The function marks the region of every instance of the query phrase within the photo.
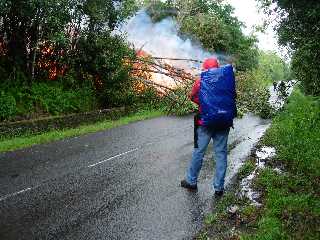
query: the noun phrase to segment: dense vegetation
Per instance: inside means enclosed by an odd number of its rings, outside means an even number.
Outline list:
[[[36,0],[31,1],[17,0],[0,0],[0,92],[1,119],[6,119],[18,115],[26,115],[30,112],[42,111],[50,114],[73,111],[85,111],[97,106],[101,107],[122,105],[129,98],[126,91],[120,91],[129,79],[127,66],[123,63],[125,58],[131,58],[133,51],[126,45],[122,36],[111,34],[115,27],[133,11],[134,1],[66,0],[53,1],[49,0],[44,1]]]
[[[253,206],[247,198],[241,198],[238,189],[230,191],[222,201],[218,203],[214,213],[209,215],[206,220],[207,226],[206,230],[199,235],[198,239],[207,239],[212,236],[218,239],[320,239],[319,226],[320,213],[319,184],[319,163],[320,126],[319,75],[320,70],[319,63],[319,19],[320,5],[317,1],[258,0],[270,15],[272,21],[278,20],[277,28],[280,44],[289,47],[292,55],[292,72],[300,82],[302,92],[297,89],[289,99],[283,111],[274,118],[271,127],[267,132],[260,144],[275,147],[277,155],[272,159],[267,161],[267,168],[261,169],[253,180],[253,189],[261,194],[259,200],[263,205],[259,207]],[[238,177],[241,179],[250,174],[256,167],[256,161],[255,157],[250,157],[240,172]],[[237,210],[233,213],[228,212],[228,207],[237,205]],[[280,77],[279,73],[273,71],[278,68],[273,68],[271,75]],[[266,68],[270,64],[269,60],[264,61]],[[277,169],[281,169],[280,173]]]
[[[266,0],[259,0],[266,11],[271,15],[272,19],[278,21],[277,27],[280,43],[288,47],[292,50],[293,57],[292,58],[292,68],[295,75],[301,82],[305,93],[313,95],[320,95],[320,83],[319,79],[320,75],[320,31],[319,27],[320,23],[320,2],[316,0]]]
[[[122,35],[115,34],[113,30],[140,7],[145,7],[155,23],[170,16],[179,24],[181,37],[187,36],[200,43],[206,50],[228,56],[226,60],[235,64],[237,71],[238,110],[240,114],[250,111],[268,118],[273,114],[267,104],[268,94],[266,87],[277,81],[290,79],[291,74],[287,64],[274,53],[258,51],[254,35],[247,36],[242,33],[242,23],[232,15],[233,11],[232,6],[223,4],[219,1],[191,0],[146,1],[123,0],[0,0],[0,121],[86,111],[98,108],[140,104],[150,107],[168,107],[172,101],[160,103],[154,89],[147,89],[138,96],[132,88],[128,60],[135,57],[134,50],[129,47]],[[271,165],[260,173],[255,182],[264,197],[263,208],[258,210],[251,206],[245,206],[240,212],[249,222],[250,231],[239,232],[243,239],[319,239],[319,160],[320,112],[319,99],[304,96],[297,91],[291,98],[284,111],[277,116],[262,143],[276,147],[278,155]],[[264,9],[277,14],[279,22],[277,27],[281,43],[292,50],[292,69],[296,77],[301,81],[304,92],[318,97],[320,93],[320,49],[320,4],[316,1],[260,0]],[[77,129],[47,133],[39,136],[5,140],[1,151],[27,146],[116,126],[121,123],[104,122],[98,125],[83,127]],[[176,106],[176,113],[182,114],[193,108],[192,102]],[[224,232],[222,221],[226,217],[224,212],[221,218],[217,215],[211,216],[210,223],[219,220],[220,232]],[[277,174],[271,167],[279,166],[283,167],[285,174]],[[184,101],[186,93],[179,88],[175,94]],[[241,173],[250,172],[254,166],[250,161]],[[145,119],[151,112],[143,113],[132,119]],[[157,116],[162,112],[154,111],[152,115]]]
[[[160,21],[167,17],[173,17],[177,22],[180,27],[180,32],[182,36],[192,37],[195,41],[199,41],[203,47],[205,49],[210,52],[221,53],[224,55],[233,57],[232,62],[237,65],[237,70],[247,70],[256,67],[258,63],[258,51],[255,45],[257,39],[253,36],[245,36],[243,33],[241,28],[243,24],[235,17],[232,15],[233,9],[229,4],[223,4],[219,1],[188,0],[188,1],[177,0],[173,1],[149,1],[147,0],[143,3],[154,22]]]
[[[244,35],[242,31],[243,24],[233,15],[233,9],[230,5],[216,1],[191,0],[185,1],[154,1],[145,0],[142,4],[147,10],[154,22],[160,21],[168,17],[175,19],[180,27],[180,33],[182,37],[190,37],[200,42],[204,49],[210,52],[218,53],[221,62],[225,63],[231,62],[236,66],[237,72],[237,84],[238,106],[239,116],[249,111],[253,112],[265,118],[269,117],[273,114],[267,102],[269,95],[269,91],[265,88],[273,83],[290,78],[290,70],[287,64],[274,52],[265,52],[259,51],[256,45],[257,40],[254,35],[248,36]],[[176,105],[175,111],[182,114],[191,109],[193,104]]]
[[[264,118],[269,118],[273,116],[275,112],[268,103],[269,95],[268,87],[274,82],[289,80],[291,74],[288,66],[276,53],[272,52],[265,52],[259,51],[258,60],[258,66],[250,70],[246,71],[241,71],[237,73],[237,93],[238,111],[240,115],[248,112],[252,112]]]
[[[266,198],[265,201],[266,206],[258,225],[257,235],[253,235],[250,239],[263,239],[266,235],[273,239],[318,239],[320,236],[319,230],[320,218],[319,194],[320,184],[319,180],[320,172],[320,164],[319,160],[320,150],[318,146],[320,145],[320,118],[319,114],[320,110],[319,100],[304,96],[297,91],[291,98],[284,112],[275,119],[271,128],[267,133],[264,139],[264,144],[275,146],[277,151],[277,156],[274,164],[283,164],[285,168],[285,174],[278,174],[269,168],[263,170],[256,182],[257,187],[265,189]]]
[[[320,187],[319,176],[320,163],[319,158],[320,151],[318,147],[320,143],[320,119],[319,115],[320,107],[318,99],[305,96],[297,90],[289,99],[289,103],[281,114],[274,118],[273,123],[260,144],[275,147],[277,155],[266,162],[267,166],[259,171],[253,181],[252,187],[255,192],[259,192],[261,197],[257,200],[263,204],[259,206],[253,205],[251,201],[241,196],[241,192],[236,188],[228,192],[222,201],[218,202],[213,213],[207,216],[206,221],[207,228],[199,235],[198,239],[207,239],[211,237],[219,239],[319,239],[320,235],[319,229],[320,219],[319,191]],[[250,157],[240,172],[238,178],[242,179],[252,173],[256,166],[256,159]],[[237,211],[231,214],[227,209],[231,206],[237,206]],[[274,170],[281,168],[281,172]]]
[[[320,103],[319,99],[320,91],[320,69],[319,65],[320,49],[320,33],[319,29],[320,19],[320,1],[292,1],[278,0],[272,1],[262,0],[265,10],[269,10],[271,15],[277,16],[279,20],[277,27],[280,43],[290,48],[292,52],[292,70],[295,76],[301,83],[301,88],[305,94],[317,97],[308,97],[299,92],[295,93],[290,99],[285,111],[275,118],[272,126],[265,136],[263,143],[269,145],[275,146],[277,150],[277,156],[273,165],[283,165],[286,174],[277,174],[269,168],[263,170],[256,180],[257,187],[265,190],[265,206],[258,221],[256,233],[249,235],[244,239],[263,239],[267,236],[271,239],[320,239],[319,226],[320,213],[319,198],[319,169],[320,119]]]
[[[140,1],[128,0],[122,1],[110,0],[106,1],[94,0],[24,1],[0,0],[0,116],[1,120],[13,120],[68,113],[89,111],[95,109],[119,106],[145,105],[153,107],[169,108],[179,114],[183,114],[193,108],[192,104],[185,100],[185,91],[177,91],[178,99],[182,99],[183,104],[177,104],[173,110],[165,101],[161,105],[154,90],[149,88],[138,94],[134,89],[130,75],[130,67],[129,60],[135,57],[134,51],[126,42],[124,36],[114,33],[114,29],[139,8],[145,7],[154,21],[160,21],[167,17],[172,17],[177,23],[182,37],[187,36],[200,43],[205,50],[221,54],[223,62],[232,62],[237,67],[239,111],[240,115],[250,110],[267,118],[271,114],[266,103],[268,93],[265,87],[275,81],[282,80],[288,76],[286,64],[274,53],[264,53],[257,50],[255,35],[247,36],[242,33],[242,24],[233,14],[232,6],[223,4],[219,1],[190,0],[186,1]]]

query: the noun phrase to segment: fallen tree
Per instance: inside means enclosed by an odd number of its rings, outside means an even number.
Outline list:
[[[191,73],[193,71],[188,72],[183,69],[175,67],[167,63],[167,61],[177,61],[200,62],[202,61],[191,59],[175,58],[153,57],[141,50],[137,52],[137,57],[134,61],[130,62],[132,67],[131,72],[131,76],[133,80],[139,87],[138,91],[143,91],[146,87],[150,87],[155,88],[158,94],[164,101],[169,100],[167,110],[169,114],[178,106],[183,108],[184,107],[190,106],[190,102],[188,100],[188,96],[192,86],[196,78],[196,76]]]

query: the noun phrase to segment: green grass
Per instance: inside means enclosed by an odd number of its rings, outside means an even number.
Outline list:
[[[273,164],[282,164],[285,168],[285,174],[278,174],[270,168],[263,169],[256,180],[256,186],[265,191],[265,205],[263,211],[262,216],[258,221],[258,227],[256,233],[249,235],[243,236],[243,239],[320,239],[320,174],[320,109],[319,100],[304,96],[300,92],[296,92],[290,97],[290,101],[285,110],[279,116],[275,118],[271,127],[264,138],[263,143],[270,146],[275,146],[277,151],[277,158]]]
[[[261,170],[253,182],[255,191],[261,192],[261,207],[252,206],[249,201],[239,197],[238,192],[239,186],[230,190],[220,201],[216,203],[212,214],[208,215],[205,220],[206,226],[197,239],[236,239],[251,240],[256,239],[260,240],[305,239],[320,239],[320,132],[320,106],[319,99],[307,97],[296,91],[290,98],[283,112],[273,119],[273,123],[260,144],[275,147],[277,151],[277,156],[267,162],[267,167]],[[250,158],[240,171],[238,179],[245,177],[254,169],[254,162]],[[231,205],[237,205],[240,209],[235,216],[227,213],[226,208]],[[280,174],[272,169],[280,166],[284,171]]]
[[[240,168],[238,175],[239,178],[242,179],[246,177],[253,172],[256,167],[255,162],[251,160],[247,160],[249,161],[246,161],[244,165]]]
[[[117,127],[123,125],[134,122],[151,118],[157,117],[163,115],[164,113],[158,110],[142,110],[136,113],[119,119],[114,121],[108,120],[88,125],[84,125],[77,128],[61,130],[51,131],[43,134],[12,138],[7,140],[5,139],[0,142],[0,152],[3,152],[15,150],[32,146],[34,145],[46,143],[70,137],[78,136],[99,131]]]

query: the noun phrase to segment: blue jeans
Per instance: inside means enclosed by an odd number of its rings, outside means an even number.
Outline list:
[[[230,128],[223,130],[214,130],[207,128],[203,126],[199,126],[197,130],[198,136],[198,148],[194,148],[193,152],[192,159],[189,166],[186,177],[186,181],[190,184],[194,185],[198,183],[197,182],[198,176],[202,166],[204,156],[209,143],[212,137],[213,141],[214,158],[216,162],[216,167],[215,176],[213,180],[213,188],[217,191],[224,190],[224,183],[227,165],[227,144],[229,132]]]

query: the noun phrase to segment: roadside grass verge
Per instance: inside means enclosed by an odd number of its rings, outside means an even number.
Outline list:
[[[305,96],[297,91],[290,97],[289,102],[284,111],[279,116],[275,118],[271,127],[267,132],[263,140],[263,144],[276,147],[277,153],[277,158],[271,163],[275,166],[283,165],[284,170],[284,174],[278,174],[269,168],[264,169],[256,180],[256,187],[264,190],[265,198],[265,205],[262,216],[258,223],[257,233],[247,236],[243,239],[266,239],[266,235],[271,239],[320,239],[320,134],[320,100]]]
[[[205,220],[206,227],[197,237],[197,239],[240,239],[244,240],[263,239],[320,239],[320,121],[320,106],[319,99],[307,97],[297,91],[292,94],[283,112],[274,118],[272,125],[258,145],[275,146],[278,155],[266,162],[266,168],[260,170],[253,180],[253,190],[260,193],[259,202],[263,205],[255,206],[241,196],[240,181],[254,169],[251,157],[240,171],[235,185],[222,200],[217,202],[213,211]],[[236,212],[232,213],[228,210],[232,206],[237,206]],[[273,170],[278,167],[282,172]]]
[[[134,122],[148,119],[164,115],[164,112],[157,110],[150,109],[152,110],[141,110],[137,112],[121,118],[117,120],[108,120],[96,123],[95,124],[83,125],[79,127],[70,129],[58,130],[51,131],[37,135],[26,135],[26,136],[0,140],[0,152],[12,151],[15,150],[28,147],[39,144],[47,143],[58,140],[64,139],[69,137],[73,137],[96,132],[113,128],[128,124]]]

